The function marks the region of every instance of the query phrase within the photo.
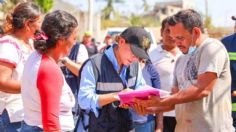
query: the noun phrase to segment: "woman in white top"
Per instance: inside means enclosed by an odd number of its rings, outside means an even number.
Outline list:
[[[24,122],[22,123],[21,132],[51,132],[72,131],[74,128],[74,122],[72,112],[72,108],[75,104],[75,100],[72,92],[70,88],[66,82],[62,72],[60,68],[57,64],[60,58],[67,56],[75,42],[77,38],[78,34],[78,24],[76,18],[70,14],[64,11],[56,10],[46,15],[43,21],[41,29],[42,31],[38,32],[35,36],[34,46],[37,51],[31,54],[25,65],[23,74],[22,79],[22,96],[24,108]]]
[[[20,126],[23,119],[23,106],[21,97],[20,93],[21,89],[20,83],[24,64],[32,50],[32,48],[28,41],[33,38],[34,32],[39,29],[41,21],[41,13],[39,7],[32,3],[27,2],[18,4],[14,9],[13,12],[8,15],[6,19],[6,23],[4,25],[4,29],[5,35],[0,38],[0,123],[0,132],[12,132],[19,131]]]

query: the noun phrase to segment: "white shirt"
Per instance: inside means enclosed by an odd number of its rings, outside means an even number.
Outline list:
[[[83,44],[80,44],[79,47],[76,59],[75,63],[80,64],[82,64],[89,58],[87,49],[86,48]],[[58,65],[61,67],[62,67],[66,66],[59,61]]]
[[[22,96],[24,108],[24,113],[25,113],[24,117],[24,121],[29,125],[33,126],[37,126],[41,128],[43,128],[42,118],[41,103],[39,91],[37,86],[37,82],[39,78],[38,75],[40,71],[42,65],[47,65],[44,63],[42,63],[42,55],[37,52],[33,52],[27,61],[25,65],[24,72],[22,78]],[[61,93],[60,101],[59,118],[61,129],[63,131],[69,131],[73,130],[74,126],[74,122],[72,112],[72,108],[75,104],[75,100],[72,92],[70,88],[66,82],[64,77],[62,73],[61,74],[63,78],[63,85]],[[52,72],[49,68],[47,72]],[[57,86],[56,88],[55,86],[55,90],[58,90]],[[58,76],[55,78],[59,78]],[[60,83],[59,80],[58,83]],[[46,64],[49,65],[51,64]],[[57,92],[59,91],[54,91]]]
[[[20,42],[20,41],[15,38],[11,36],[8,35],[1,38],[0,39],[0,61],[9,63],[13,65],[15,67],[12,74],[12,79],[14,80],[21,81],[22,74],[25,62],[32,51],[32,50],[29,49],[23,46]],[[2,114],[3,110],[6,109],[8,113],[10,118],[10,122],[18,122],[23,120],[23,108],[22,99],[20,94],[11,94],[3,92],[0,92],[0,114]]]
[[[86,47],[82,44],[80,44],[79,49],[77,54],[76,63],[83,63],[84,62],[89,58],[88,53]]]
[[[173,75],[176,62],[176,61],[178,58],[182,53],[178,48],[176,48],[177,52],[176,56],[167,51],[162,48],[162,44],[160,44],[154,49],[149,52],[149,55],[152,62],[155,67],[158,71],[160,75],[161,85],[161,89],[172,92],[171,91],[172,86],[173,88]],[[169,111],[171,112],[166,112],[165,111],[164,116],[175,116],[175,112],[173,111]]]

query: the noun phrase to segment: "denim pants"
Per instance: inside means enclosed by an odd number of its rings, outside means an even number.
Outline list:
[[[27,124],[23,121],[22,122],[21,127],[21,131],[19,132],[43,132],[43,129],[37,126],[31,126]]]
[[[20,132],[21,122],[12,122],[11,124],[10,120],[7,110],[5,109],[2,114],[1,116],[0,114],[0,131],[3,132]]]
[[[155,130],[155,120],[150,120],[152,121],[148,121],[144,123],[134,123],[134,126],[135,132],[154,132]]]

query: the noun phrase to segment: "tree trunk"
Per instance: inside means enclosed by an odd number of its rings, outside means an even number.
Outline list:
[[[89,9],[89,10],[88,13],[89,11],[88,24],[88,30],[92,32],[93,30],[93,2],[95,1],[91,0],[88,0],[89,4],[88,3],[89,7],[88,5]]]

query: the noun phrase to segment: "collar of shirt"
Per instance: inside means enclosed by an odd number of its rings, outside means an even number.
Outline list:
[[[112,63],[114,68],[117,72],[122,80],[123,83],[126,84],[127,84],[126,76],[127,66],[123,66],[120,73],[118,73],[119,69],[119,66],[116,58],[114,52],[114,47],[118,46],[116,45],[118,44],[113,44],[111,47],[106,50],[105,49],[105,54],[108,58],[108,60]]]
[[[164,50],[162,46],[163,46],[163,44],[159,44],[161,45],[157,46],[157,51],[163,54],[163,56],[166,56],[171,58],[175,60],[183,53],[179,50],[180,49],[176,47],[175,49],[177,52],[176,56],[173,55],[169,52],[165,50]]]

